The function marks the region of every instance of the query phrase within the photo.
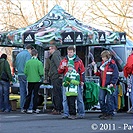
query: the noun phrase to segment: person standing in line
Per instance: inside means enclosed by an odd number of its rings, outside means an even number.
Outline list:
[[[68,71],[65,75],[63,81],[63,85],[66,92],[67,101],[68,105],[69,111],[70,116],[67,118],[72,119],[76,119],[76,98],[78,94],[78,86],[80,82],[80,77],[76,70],[74,68],[74,62],[73,60],[69,60],[67,65],[68,67]]]
[[[128,82],[129,90],[127,91],[131,90],[130,93],[131,107],[132,105],[131,109],[128,109],[130,110],[126,113],[133,114],[133,49],[132,47],[131,53],[127,59],[126,65],[124,67],[124,75],[127,79],[128,77],[129,83]]]
[[[25,47],[27,48],[23,50],[19,53],[18,54],[16,57],[16,65],[18,76],[19,83],[20,85],[19,90],[20,88],[20,104],[21,112],[23,112],[23,108],[25,100],[27,93],[27,78],[25,74],[24,73],[24,68],[26,63],[30,58],[31,60],[31,53],[30,55],[32,48],[33,50],[33,46],[29,44]],[[32,107],[32,101],[29,109],[28,111],[29,111],[30,114]]]
[[[114,90],[116,87],[118,80],[119,73],[118,68],[115,62],[111,57],[111,55],[109,51],[107,50],[105,50],[101,53],[102,61],[103,59],[102,64],[100,67],[101,79],[101,86],[99,92],[99,101],[102,114],[102,115],[99,116],[100,119],[112,119],[114,114],[113,115],[114,110],[113,99],[113,94]],[[113,93],[108,93],[110,92],[107,90],[109,90]],[[105,88],[107,89],[104,89]]]
[[[59,66],[59,64],[61,60],[61,55],[59,50],[56,49],[58,48],[54,45],[50,44],[49,48],[50,58],[49,56],[50,62],[50,66],[49,73],[51,84],[53,85],[52,94],[52,100],[54,108],[52,111],[52,114],[55,115],[60,115],[63,107],[62,106],[62,75],[58,74],[58,70],[57,70]]]
[[[10,66],[7,60],[7,56],[6,54],[2,54],[0,60],[0,112],[10,112],[11,110],[11,106],[9,100],[9,89],[10,85],[12,82],[12,78]],[[2,79],[2,72],[5,71],[6,75],[7,73],[8,79],[6,80]]]
[[[74,62],[74,66],[77,72],[79,73],[80,77],[80,84],[78,88],[77,104],[78,112],[79,117],[78,115],[78,117],[82,119],[83,117],[84,119],[85,113],[83,98],[83,89],[82,89],[84,84],[85,78],[85,68],[83,63],[81,59],[75,54],[76,50],[74,46],[69,46],[67,49],[67,54],[65,58],[60,62],[60,64],[58,68],[58,73],[61,74],[65,75],[68,70],[67,64],[69,60],[73,60]],[[63,89],[63,105],[64,115],[61,117],[64,119],[68,118],[70,114],[69,113],[68,105],[67,100],[65,93],[65,89]]]
[[[31,114],[32,113],[39,113],[39,111],[37,109],[37,105],[38,93],[41,83],[42,79],[44,75],[44,70],[42,62],[38,60],[37,55],[38,57],[38,51],[35,49],[34,48],[31,52],[32,58],[28,61],[26,63],[24,70],[25,75],[27,76],[28,86],[28,94],[27,94],[23,109],[24,109],[23,111],[24,113],[28,113],[27,110],[28,109],[32,98],[32,93],[33,95],[33,106]]]

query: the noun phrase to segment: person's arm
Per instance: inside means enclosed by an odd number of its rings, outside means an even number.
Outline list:
[[[39,74],[40,76],[44,76],[44,70],[43,65],[41,61],[39,61]]]
[[[49,80],[49,76],[50,64],[50,60],[51,59],[47,58],[45,64],[45,71],[44,72],[45,76],[44,79],[45,77],[45,82]]]
[[[54,54],[53,57],[54,62],[57,68],[58,68],[61,60],[61,56],[60,56],[56,54]]]
[[[27,77],[27,64],[26,62],[24,69],[24,73]]]
[[[9,81],[12,81],[12,78],[10,66],[8,62],[8,61],[5,60],[5,67],[8,77],[9,77]]]
[[[66,70],[67,68],[67,61],[63,59],[64,60],[61,60],[58,68],[58,72],[59,74],[63,74],[66,73],[64,72],[68,70]]]
[[[79,67],[80,71],[79,69],[80,73],[80,77],[81,76],[80,78],[81,82],[82,85],[82,82],[85,82],[85,68],[83,63],[81,59],[80,61],[80,69]]]
[[[76,79],[72,79],[71,82],[71,83],[75,85],[79,85],[80,83],[80,78],[79,74],[77,74]]]
[[[110,83],[110,87],[112,87],[117,84],[118,79],[119,75],[119,73],[118,68],[116,64],[113,64],[113,71],[114,69]]]

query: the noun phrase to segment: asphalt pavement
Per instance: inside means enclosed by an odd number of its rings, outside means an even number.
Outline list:
[[[112,120],[100,120],[97,116],[101,113],[93,112],[87,112],[85,118],[83,119],[78,119],[72,120],[66,119],[62,119],[61,115],[53,115],[48,113],[50,112],[40,112],[40,114],[22,114],[18,109],[17,111],[13,111],[10,113],[0,113],[0,133],[102,133],[100,132],[110,133],[114,132],[115,133],[132,133],[133,131],[133,114],[121,113],[117,113]]]

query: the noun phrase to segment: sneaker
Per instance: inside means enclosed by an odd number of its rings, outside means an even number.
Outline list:
[[[76,115],[71,115],[67,118],[73,120],[77,118]]]
[[[100,115],[97,117],[101,119],[105,117],[103,116],[106,116],[106,113],[104,113]]]
[[[25,113],[32,114],[33,112],[33,110],[27,110],[27,112]]]
[[[27,113],[27,110],[26,109],[22,109],[21,112],[22,113]]]
[[[113,116],[111,115],[107,115],[103,117],[104,120],[111,119],[113,119]]]
[[[3,108],[2,110],[1,108],[0,112],[4,112]]]
[[[7,109],[3,111],[6,113],[9,113],[11,111]]]
[[[129,114],[133,114],[133,110],[130,110],[126,112]]]
[[[33,113],[39,114],[40,111],[36,109],[37,110],[33,110]]]
[[[84,116],[78,116],[78,119],[84,119],[86,117]]]
[[[53,110],[51,114],[56,115],[61,115],[61,112],[59,111],[54,110],[54,112]]]
[[[36,109],[36,111],[40,112],[41,110],[40,109]]]
[[[62,119],[68,119],[68,116],[62,116]]]

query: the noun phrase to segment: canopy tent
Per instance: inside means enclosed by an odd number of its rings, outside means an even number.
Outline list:
[[[46,47],[52,39],[55,39],[57,43],[59,46],[76,45],[92,45],[111,44],[126,44],[126,34],[124,33],[118,32],[104,31],[96,29],[88,25],[83,24],[82,22],[78,20],[68,13],[63,9],[59,6],[57,5],[52,8],[52,9],[48,14],[41,19],[35,23],[27,27],[12,31],[3,33],[0,33],[0,45],[3,46],[14,46],[21,47],[25,44],[26,44],[30,43],[34,45],[38,45],[44,47]]]

